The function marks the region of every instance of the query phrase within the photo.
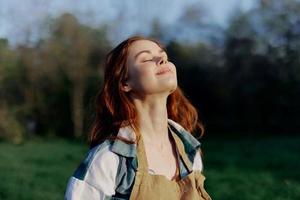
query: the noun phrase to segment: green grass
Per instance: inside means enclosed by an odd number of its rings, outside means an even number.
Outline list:
[[[263,200],[267,199],[274,200],[293,200],[300,199],[300,137],[277,137],[251,138],[238,139],[230,138],[223,138],[218,140],[214,139],[208,139],[203,142],[204,159],[204,173],[207,178],[205,183],[207,191],[210,193],[213,199],[228,200]]]
[[[48,140],[37,140],[28,142],[22,145],[15,145],[4,143],[0,143],[0,200],[39,200],[43,199],[48,200],[63,199],[65,189],[68,179],[71,175],[88,149],[86,145],[71,142],[59,139],[52,139]]]
[[[300,137],[267,137],[259,139],[243,138],[245,139],[226,138],[212,139],[208,138],[203,141],[204,160],[204,175],[206,176],[205,185],[206,189],[214,200],[253,200],[264,199],[278,200],[282,199],[287,200],[291,200],[300,199]],[[16,145],[0,142],[0,200],[31,200],[44,199],[46,200],[63,199],[66,185],[69,178],[84,156],[88,149],[88,146],[81,143],[76,143],[61,139],[41,139],[30,141],[22,145]]]

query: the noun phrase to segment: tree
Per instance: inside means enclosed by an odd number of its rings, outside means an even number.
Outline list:
[[[236,119],[243,122],[239,124],[242,127],[255,127],[260,129],[277,130],[295,130],[297,122],[299,119],[298,111],[299,113],[300,69],[300,50],[300,28],[299,30],[300,21],[298,16],[300,11],[300,2],[295,0],[279,1],[270,0],[260,2],[258,6],[248,12],[233,16],[226,34],[225,47],[225,53],[227,73],[226,76],[228,78],[227,87],[231,88],[231,96],[233,100],[231,106]]]
[[[109,43],[106,37],[105,28],[97,30],[81,25],[73,15],[69,14],[63,14],[56,22],[53,27],[49,40],[47,40],[45,44],[46,48],[44,53],[47,55],[44,64],[48,67],[55,67],[53,75],[55,76],[60,72],[66,75],[71,84],[71,106],[74,135],[77,138],[81,136],[83,132],[84,114],[83,109],[87,80],[95,73],[99,75],[98,68],[104,58],[105,53],[109,47]]]
[[[5,140],[10,141],[17,144],[21,142],[24,138],[24,128],[18,120],[16,116],[16,112],[14,111],[14,107],[9,107],[8,104],[11,101],[15,101],[15,99],[18,95],[16,94],[16,90],[12,90],[8,92],[11,88],[15,88],[15,81],[20,84],[20,80],[16,80],[19,74],[17,63],[17,57],[16,52],[12,50],[9,46],[7,39],[0,39],[0,140],[4,139]]]

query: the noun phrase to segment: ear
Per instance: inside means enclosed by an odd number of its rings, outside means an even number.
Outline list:
[[[126,81],[123,81],[122,84],[121,88],[124,92],[128,92],[132,90],[130,89],[132,89],[128,83],[127,79]]]

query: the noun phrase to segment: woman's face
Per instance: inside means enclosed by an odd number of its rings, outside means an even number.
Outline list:
[[[129,52],[127,60],[128,71],[128,75],[127,84],[125,84],[125,91],[130,91],[142,95],[164,93],[168,95],[172,93],[176,89],[177,85],[177,80],[176,69],[174,64],[168,61],[168,57],[165,51],[154,42],[147,40],[138,40],[131,44],[129,48]]]

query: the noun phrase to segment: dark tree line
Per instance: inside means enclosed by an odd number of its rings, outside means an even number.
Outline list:
[[[196,106],[209,134],[222,134],[226,132],[236,132],[252,134],[270,133],[285,134],[295,134],[300,131],[300,65],[300,3],[296,1],[266,1],[246,13],[237,13],[232,16],[228,29],[222,31],[209,26],[202,26],[208,32],[223,36],[217,40],[212,37],[188,43],[169,38],[157,20],[153,25],[152,35],[165,41],[169,57],[177,67],[179,83],[188,97]],[[21,45],[15,48],[10,47],[6,39],[0,39],[0,138],[11,140],[17,143],[32,135],[54,135],[79,138],[85,136],[93,117],[93,99],[102,84],[103,64],[105,55],[113,45],[108,40],[106,27],[92,28],[79,23],[77,19],[70,14],[65,14],[53,21],[48,37],[42,39],[35,44]],[[201,29],[201,23],[190,23],[196,25]]]

